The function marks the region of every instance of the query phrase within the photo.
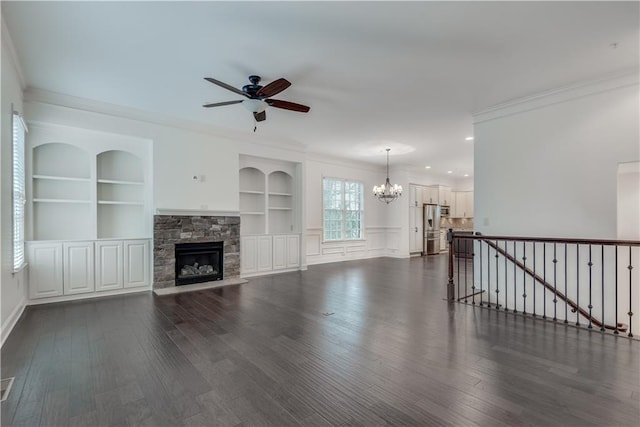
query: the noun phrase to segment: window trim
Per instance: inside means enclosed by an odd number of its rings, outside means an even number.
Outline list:
[[[321,243],[335,243],[358,242],[366,241],[365,224],[365,195],[364,197],[365,186],[364,182],[359,180],[353,179],[343,178],[332,176],[327,176],[323,175],[320,183],[321,205],[321,216],[322,220],[321,233]],[[358,238],[348,239],[344,238],[346,230],[345,226],[346,218],[343,214],[341,234],[343,238],[334,240],[332,239],[327,240],[325,237],[325,220],[324,197],[324,180],[327,179],[342,181],[344,190],[344,183],[348,182],[360,184],[362,188],[361,196],[362,195],[360,227],[360,237]],[[341,212],[345,212],[344,208]]]
[[[25,244],[26,238],[26,203],[27,199],[26,190],[26,134],[28,131],[25,121],[18,111],[12,110],[12,140],[11,163],[11,202],[12,206],[11,219],[12,263],[12,273],[16,274],[20,272],[27,266],[26,259],[26,248]],[[16,212],[16,178],[15,174],[16,134],[16,120],[18,120],[22,132],[21,141],[21,147],[17,147],[22,151],[21,155],[22,181],[22,206],[20,230],[20,241],[16,242],[17,221]],[[20,255],[17,250],[17,242],[21,245]],[[21,260],[16,256],[21,255]],[[19,261],[18,265],[15,263]]]

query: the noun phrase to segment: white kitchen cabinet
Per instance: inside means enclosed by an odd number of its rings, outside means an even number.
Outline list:
[[[462,191],[460,192],[454,192],[454,197],[455,203],[454,203],[451,216],[455,218],[473,218],[473,206],[474,202],[473,197],[473,191]]]
[[[27,242],[27,248],[29,275],[29,297],[33,299],[57,296],[63,295],[63,266],[62,262],[63,254],[63,250],[62,243],[56,242]]]
[[[418,207],[410,207],[409,234],[410,252],[413,253],[419,252],[423,252],[423,207],[422,206]]]
[[[442,230],[441,228],[440,233],[440,248],[441,252],[446,251],[448,250],[447,231],[449,230]]]
[[[414,184],[409,184],[409,207],[421,207],[423,203],[423,186],[418,185]]]
[[[82,242],[63,242],[63,285],[65,295],[70,295],[84,293],[93,292],[95,288],[94,265],[94,245],[93,241],[86,241]]]
[[[439,200],[438,187],[436,186],[423,186],[422,189],[422,200],[423,204],[438,204]]]
[[[95,244],[95,270],[96,274],[95,283],[95,291],[101,291],[114,290],[123,288],[123,241],[97,241]]]
[[[438,204],[442,205],[449,206],[452,204],[452,191],[450,187],[446,186],[438,186]]]
[[[149,240],[127,240],[123,241],[123,250],[124,254],[123,267],[124,274],[123,283],[124,287],[128,288],[146,286],[149,284]]]

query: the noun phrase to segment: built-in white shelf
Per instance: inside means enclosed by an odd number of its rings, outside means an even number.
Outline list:
[[[272,196],[284,196],[291,197],[294,195],[290,193],[289,193],[269,192],[269,195]]]
[[[67,199],[49,199],[39,198],[37,199],[33,199],[33,202],[44,203],[91,203],[91,200],[87,200]]]
[[[142,202],[118,201],[100,200],[99,199],[98,204],[109,205],[127,205],[142,206],[145,204]]]
[[[241,215],[265,215],[265,213],[263,212],[240,212]]]
[[[264,191],[245,190],[241,190],[240,193],[243,194],[252,194],[261,195],[265,194]]]
[[[32,178],[35,179],[50,180],[67,181],[86,182],[90,182],[91,180],[90,178],[86,178],[70,177],[62,176],[40,175],[32,175]]]
[[[269,210],[276,210],[289,211],[293,209],[289,207],[288,207],[269,207]]]
[[[132,181],[122,181],[116,180],[98,179],[97,181],[98,183],[107,184],[129,185],[131,185],[144,186],[144,182]]]

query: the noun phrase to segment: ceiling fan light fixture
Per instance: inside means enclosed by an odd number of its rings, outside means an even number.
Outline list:
[[[259,113],[264,112],[267,106],[267,103],[262,100],[258,99],[246,99],[242,101],[243,106],[249,111],[253,113]]]
[[[402,193],[402,186],[395,184],[391,185],[389,177],[389,154],[390,148],[386,148],[387,156],[387,175],[385,183],[379,186],[373,186],[373,192],[374,196],[379,200],[388,204],[393,201],[400,197]]]

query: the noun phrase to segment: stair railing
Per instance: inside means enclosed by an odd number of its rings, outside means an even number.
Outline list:
[[[498,236],[487,236],[476,233],[455,232],[450,229],[448,233],[449,249],[449,278],[447,286],[447,299],[502,311],[520,314],[602,331],[609,331],[616,335],[623,333],[633,338],[632,330],[640,328],[639,319],[633,317],[640,303],[640,241],[572,239]]]

